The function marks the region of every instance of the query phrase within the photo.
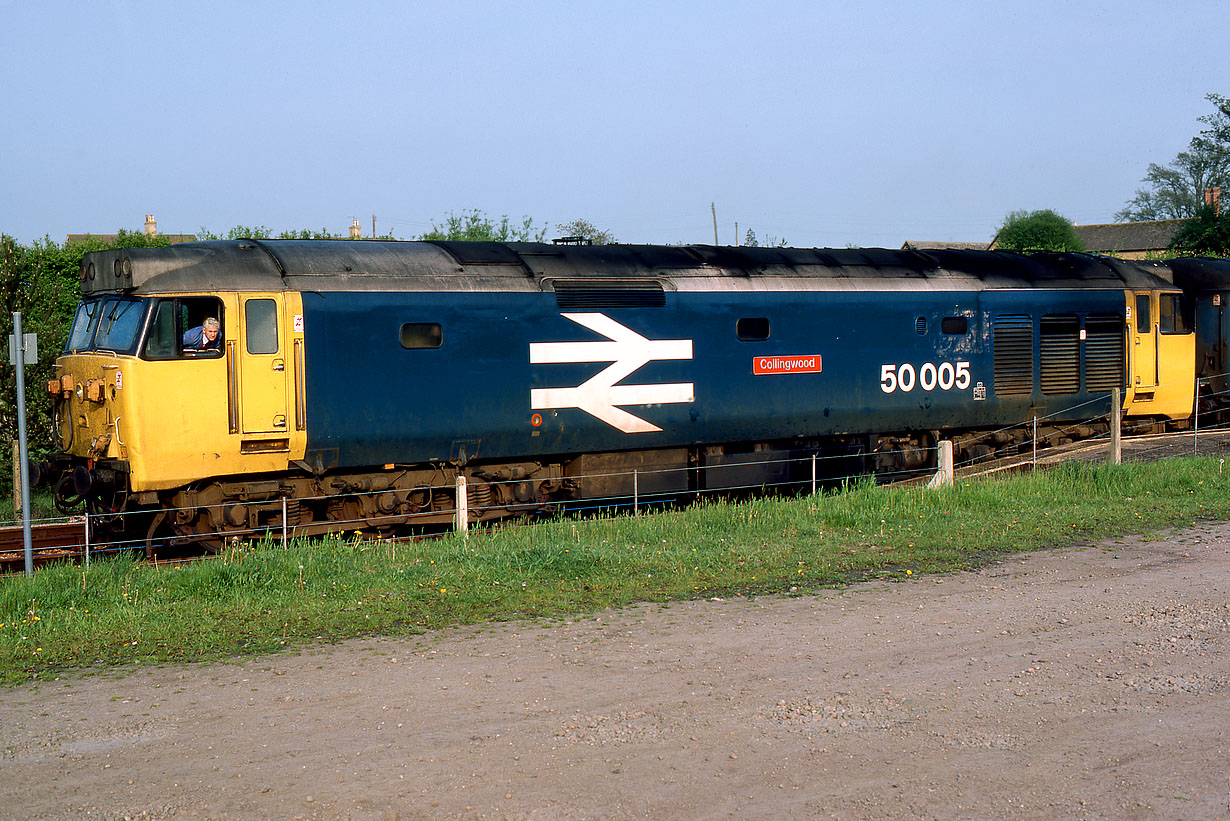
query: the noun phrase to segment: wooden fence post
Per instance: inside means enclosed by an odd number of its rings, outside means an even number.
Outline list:
[[[468,537],[468,521],[469,517],[468,504],[468,494],[465,476],[459,473],[456,478],[455,489],[456,506],[455,521],[455,529],[463,533]]]
[[[953,445],[949,439],[938,442],[937,472],[928,483],[927,488],[932,489],[942,487],[953,486],[954,480]]]

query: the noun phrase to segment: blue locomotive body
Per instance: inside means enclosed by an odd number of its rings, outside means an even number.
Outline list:
[[[308,453],[324,455],[324,463],[348,466],[476,459],[540,458],[565,454],[883,432],[977,428],[1030,417],[1085,418],[1109,411],[1109,391],[1101,384],[1090,390],[1077,359],[1068,388],[1046,393],[1034,379],[1026,390],[1002,397],[996,390],[992,330],[1000,317],[1071,316],[1080,331],[1091,315],[1123,323],[1124,299],[1122,290],[668,293],[661,307],[561,311],[552,293],[349,293],[304,295],[307,347]],[[674,400],[612,406],[646,424],[602,418],[578,406],[535,407],[535,391],[576,388],[601,377],[621,356],[636,357],[638,342],[621,342],[568,317],[584,313],[652,343],[684,344],[688,357],[651,359],[611,384],[636,401],[638,387],[684,386]],[[532,362],[532,350],[543,345],[574,345],[576,361]],[[408,347],[399,344],[406,326],[439,328],[431,346]],[[1028,351],[1030,373],[1040,371],[1039,351]],[[589,360],[584,345],[609,347]]]

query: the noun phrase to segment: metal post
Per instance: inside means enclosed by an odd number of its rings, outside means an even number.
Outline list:
[[[29,504],[29,480],[28,471],[24,469],[28,459],[26,428],[25,397],[25,384],[24,373],[26,353],[25,339],[21,323],[21,312],[13,312],[14,327],[13,346],[15,351],[16,371],[17,408],[19,437],[19,459],[21,467],[21,511],[23,530],[23,541],[26,576],[33,576],[32,543]]]
[[[1199,394],[1200,384],[1198,379],[1195,384],[1195,396],[1194,413],[1193,417],[1194,421],[1193,434],[1193,455],[1198,455],[1198,442],[1199,420]]]
[[[456,530],[468,535],[468,498],[466,480],[464,475],[459,474],[456,478],[455,486],[456,496],[456,505],[455,528]]]
[[[21,504],[20,478],[21,474],[20,449],[19,443],[15,438],[12,442],[12,460],[13,469],[12,473],[13,483],[13,506],[15,517],[20,508]]]
[[[639,473],[637,469],[634,469],[633,473],[634,487],[634,516],[639,516]]]
[[[281,536],[282,548],[284,551],[287,547],[288,532],[287,513],[287,501],[286,497],[282,497],[281,501],[282,515],[282,532]]]
[[[85,512],[84,530],[85,536],[84,554],[85,552],[85,565],[88,569],[90,565],[91,542],[90,515],[87,508]]]
[[[1112,389],[1110,430],[1111,438],[1111,447],[1110,462],[1117,465],[1122,463],[1121,416],[1122,414],[1121,397],[1120,388]]]
[[[1038,432],[1037,428],[1038,424],[1038,420],[1035,414],[1033,418],[1033,453],[1032,470],[1036,470],[1037,462],[1037,454]]]
[[[811,456],[811,491],[813,495],[817,492],[817,456],[814,452]]]

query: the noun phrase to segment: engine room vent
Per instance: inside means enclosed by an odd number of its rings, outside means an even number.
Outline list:
[[[558,280],[553,283],[558,308],[571,310],[584,309],[633,308],[665,307],[665,294],[661,282],[650,280],[621,281],[603,280]]]
[[[1124,318],[1115,316],[1088,316],[1086,320],[1085,368],[1086,372],[1086,390],[1091,393],[1109,392],[1115,388],[1125,388],[1125,380],[1123,360],[1124,340]]]
[[[926,317],[922,316],[918,316],[916,319],[916,324],[915,329],[917,334],[921,336],[927,334],[928,324]]]
[[[1080,392],[1080,358],[1079,319],[1074,315],[1043,315],[1040,320],[1040,381],[1043,394],[1067,394]]]
[[[1032,318],[1028,316],[1000,316],[994,320],[993,330],[994,350],[994,389],[997,396],[1019,396],[1031,394],[1033,385],[1033,332]]]

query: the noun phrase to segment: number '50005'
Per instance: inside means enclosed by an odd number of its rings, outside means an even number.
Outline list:
[[[883,392],[890,393],[897,391],[910,392],[917,386],[925,391],[959,389],[963,390],[969,387],[971,382],[968,362],[959,361],[955,363],[945,362],[938,364],[927,362],[916,369],[914,365],[907,363],[898,365],[886,364],[881,366],[880,386]]]

